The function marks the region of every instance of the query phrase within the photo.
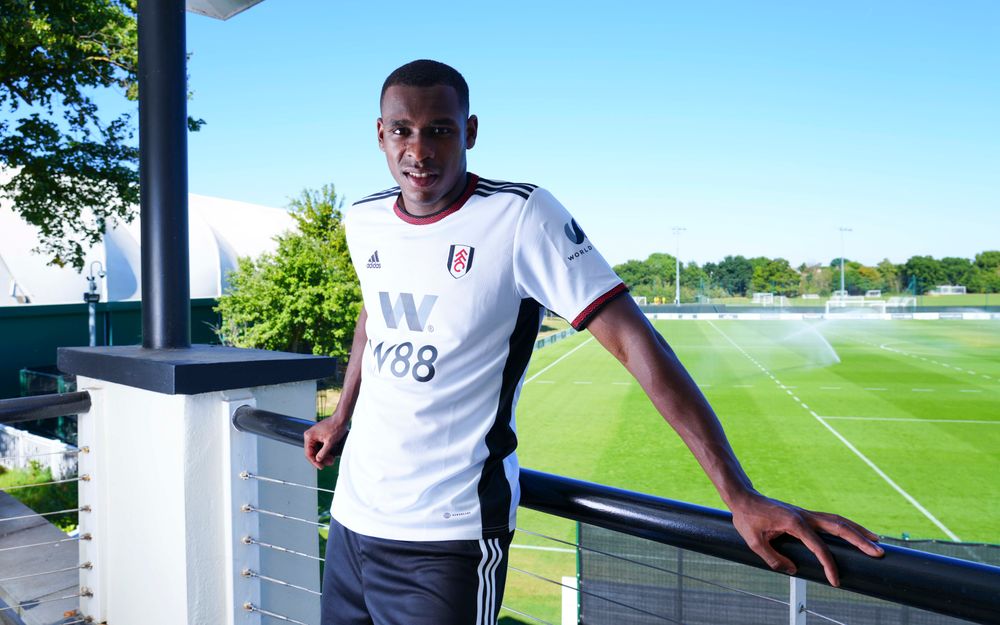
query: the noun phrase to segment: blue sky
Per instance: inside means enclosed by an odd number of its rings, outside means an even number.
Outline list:
[[[455,65],[470,82],[472,111],[480,118],[479,143],[469,154],[470,170],[492,178],[532,182],[549,188],[572,212],[611,263],[675,249],[670,227],[683,226],[680,258],[704,263],[731,254],[783,256],[795,264],[840,256],[840,226],[847,226],[846,256],[873,264],[885,257],[900,263],[913,254],[967,256],[1000,244],[1000,2],[635,2],[379,3],[267,0],[225,22],[188,14],[192,99],[188,111],[208,124],[190,139],[190,191],[280,207],[302,189],[332,182],[349,202],[393,184],[374,138],[379,88],[389,71],[413,58],[434,58]]]

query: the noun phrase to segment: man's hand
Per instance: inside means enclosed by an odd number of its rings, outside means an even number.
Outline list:
[[[339,444],[347,433],[347,425],[351,418],[360,392],[362,360],[367,339],[366,328],[367,312],[362,306],[357,320],[348,364],[339,401],[336,408],[331,416],[318,422],[304,433],[304,451],[306,459],[318,469],[332,465],[340,451]]]
[[[885,551],[876,543],[878,536],[856,523],[838,515],[809,511],[754,493],[737,503],[731,505],[734,526],[749,546],[772,569],[793,576],[797,570],[794,563],[774,549],[770,542],[784,533],[797,538],[814,554],[822,566],[827,579],[832,586],[839,587],[840,583],[838,570],[832,554],[816,532],[822,532],[840,537],[871,557],[881,557]]]
[[[661,415],[678,433],[692,452],[732,513],[734,525],[749,546],[774,570],[795,574],[796,566],[771,546],[770,541],[786,533],[802,541],[816,556],[822,565],[828,580],[833,586],[839,586],[839,576],[832,555],[816,533],[821,531],[843,538],[869,556],[882,556],[883,550],[873,543],[877,536],[850,520],[831,514],[812,512],[764,497],[755,491],[737,459],[712,408],[670,347],[629,297],[619,297],[610,302],[593,317],[588,328],[601,344],[619,360],[637,380]]]
[[[304,433],[304,452],[307,459],[312,465],[319,469],[332,465],[340,451],[336,448],[347,433],[346,421],[338,418],[334,415],[315,424]]]

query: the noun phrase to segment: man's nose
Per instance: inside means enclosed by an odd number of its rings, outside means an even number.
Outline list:
[[[407,153],[409,157],[418,162],[426,160],[434,156],[433,145],[429,138],[419,133],[414,133],[411,137],[407,145]]]

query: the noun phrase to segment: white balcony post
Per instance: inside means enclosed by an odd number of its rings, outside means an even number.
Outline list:
[[[260,547],[249,543],[249,539],[260,539],[259,515],[242,511],[245,504],[259,505],[258,480],[249,479],[249,474],[257,474],[258,436],[236,430],[231,424],[233,413],[241,406],[256,407],[256,401],[249,392],[223,393],[221,421],[228,444],[224,446],[224,456],[222,482],[226,489],[222,497],[228,504],[228,514],[223,520],[226,526],[227,546],[227,558],[231,569],[227,586],[227,602],[230,608],[226,625],[258,625],[261,621],[260,614],[246,609],[246,605],[261,606],[261,591],[259,578],[244,575],[245,571],[260,572]]]
[[[578,580],[576,576],[562,576],[562,583],[561,625],[578,625],[579,621],[579,603]]]
[[[806,625],[807,619],[807,581],[796,577],[789,577],[790,586],[789,593],[789,625]]]
[[[81,570],[81,585],[93,591],[93,596],[81,598],[81,612],[96,622],[172,625],[179,623],[215,623],[231,625],[258,625],[262,614],[243,609],[245,603],[304,622],[319,622],[319,598],[306,592],[242,577],[245,569],[319,591],[318,561],[281,553],[260,553],[260,548],[242,543],[246,535],[304,553],[319,555],[317,526],[238,510],[245,503],[303,519],[316,520],[316,491],[240,478],[243,470],[314,487],[317,473],[305,460],[301,449],[234,430],[230,413],[244,403],[306,419],[315,415],[315,382],[307,381],[189,395],[166,394],[79,376],[79,388],[91,391],[92,410],[80,418],[80,444],[90,450],[80,454],[80,471],[92,478],[80,484],[80,502],[93,510],[80,513],[80,534],[90,534],[93,540],[80,542],[81,560],[93,562],[94,568]]]
[[[78,456],[78,475],[89,478],[78,482],[78,506],[90,511],[80,513],[78,526],[80,562],[91,562],[92,568],[80,570],[80,585],[81,589],[80,606],[81,613],[92,617],[94,622],[101,623],[106,620],[102,597],[106,584],[105,579],[107,572],[101,552],[107,535],[107,514],[102,514],[105,507],[107,484],[104,478],[104,469],[101,462],[103,443],[97,438],[103,403],[101,387],[99,381],[82,378],[78,380],[78,389],[90,392],[92,406],[89,412],[80,414],[77,421],[78,436],[77,441],[80,452]]]

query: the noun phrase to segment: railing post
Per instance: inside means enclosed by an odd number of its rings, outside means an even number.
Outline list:
[[[230,608],[226,625],[258,625],[261,621],[260,613],[247,610],[246,605],[261,606],[261,591],[259,578],[245,575],[243,571],[260,571],[260,548],[248,540],[260,538],[259,515],[243,512],[244,504],[259,505],[259,482],[248,478],[248,473],[257,474],[258,436],[236,430],[231,424],[233,414],[237,408],[247,405],[256,408],[256,401],[249,392],[223,393],[222,411],[227,442],[223,447],[222,480],[225,490],[223,497],[228,506],[228,513],[225,519],[227,547],[225,560],[231,564],[229,580],[226,586],[227,601]]]
[[[564,576],[561,578],[562,584],[561,617],[561,625],[579,625],[578,610],[578,580],[576,576]]]
[[[90,410],[78,415],[78,476],[88,475],[90,479],[78,482],[78,507],[90,510],[80,512],[78,517],[79,553],[80,562],[90,562],[93,568],[80,570],[80,613],[101,624],[107,620],[106,611],[107,580],[108,574],[104,552],[108,537],[107,488],[103,442],[99,438],[99,424],[102,418],[103,398],[100,382],[84,378],[78,378],[78,388],[90,392],[92,402]]]
[[[807,619],[807,581],[796,577],[789,577],[789,625],[806,625]]]

